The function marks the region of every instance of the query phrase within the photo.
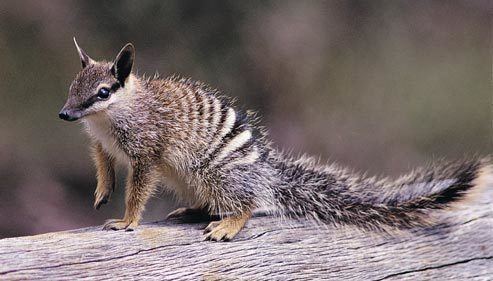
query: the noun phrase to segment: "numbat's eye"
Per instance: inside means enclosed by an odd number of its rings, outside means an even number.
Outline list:
[[[97,94],[98,98],[102,99],[106,99],[108,98],[110,94],[110,90],[107,88],[104,87],[100,89],[99,90]]]

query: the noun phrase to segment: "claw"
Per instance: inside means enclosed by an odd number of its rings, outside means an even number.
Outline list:
[[[132,232],[135,230],[133,228],[129,227],[128,227],[124,230],[127,232]]]
[[[209,224],[204,230],[204,234],[206,234],[205,240],[216,241],[230,241],[244,226],[247,220],[250,218],[251,214],[252,213],[248,212],[238,216],[234,216],[226,218],[220,221],[214,221]]]
[[[186,208],[179,208],[171,212],[166,216],[166,220],[172,219],[174,218],[178,218],[187,214],[188,209]]]
[[[209,233],[205,238],[204,240],[207,241],[211,241],[218,242],[223,241],[221,242],[226,242],[230,241],[230,238],[227,237],[227,234],[225,234],[222,236],[214,236],[213,233]]]
[[[220,224],[220,221],[214,221],[212,222],[204,229],[203,234],[207,234],[209,233]]]
[[[96,190],[95,195],[94,207],[97,211],[103,204],[107,204],[109,201],[110,196],[111,192],[100,193],[97,191]]]
[[[105,196],[103,199],[98,202],[97,201],[94,205],[94,207],[96,210],[100,210],[98,209],[102,206],[100,205],[107,204],[108,202],[108,196]]]

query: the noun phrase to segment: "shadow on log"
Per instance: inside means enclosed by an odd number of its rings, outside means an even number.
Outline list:
[[[266,217],[256,217],[249,221],[246,228],[232,242],[215,242],[203,241],[202,229],[207,225],[203,223],[190,224],[167,222],[160,222],[141,225],[135,232],[101,231],[101,227],[93,227],[76,230],[0,240],[0,279],[11,280],[109,279],[122,280],[146,278],[161,280],[216,280],[241,279],[254,280],[267,279],[272,280],[305,279],[400,280],[490,280],[493,276],[493,193],[490,189],[474,202],[469,202],[460,208],[443,212],[440,216],[441,223],[432,228],[402,232],[392,236],[358,231],[354,228],[321,227],[305,221],[291,221],[281,222],[278,218]]]

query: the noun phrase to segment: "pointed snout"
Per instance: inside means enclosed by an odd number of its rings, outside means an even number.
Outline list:
[[[59,113],[59,118],[68,121],[74,121],[80,118],[75,114],[70,111],[71,110],[62,109]]]

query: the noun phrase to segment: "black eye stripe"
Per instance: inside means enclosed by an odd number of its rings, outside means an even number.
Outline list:
[[[94,104],[95,102],[102,101],[98,96],[97,92],[96,94],[91,97],[86,101],[82,104],[83,109],[84,108],[87,108]],[[109,87],[110,92],[116,92],[121,86],[122,85],[118,82],[114,82],[116,83],[112,84],[110,88]]]
[[[87,108],[94,104],[95,102],[100,101],[100,100],[97,95],[97,94],[91,97],[86,101],[82,104],[82,106],[83,108]]]

